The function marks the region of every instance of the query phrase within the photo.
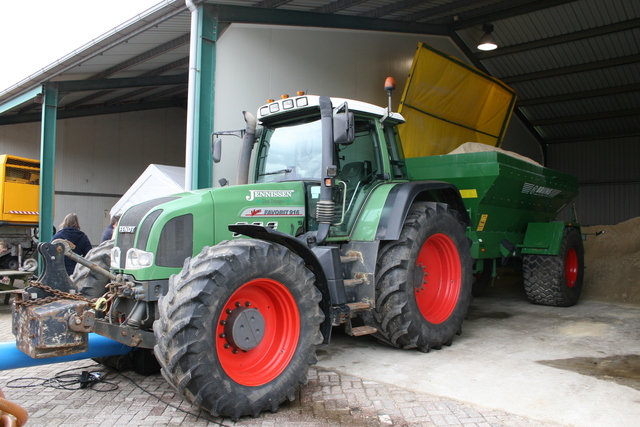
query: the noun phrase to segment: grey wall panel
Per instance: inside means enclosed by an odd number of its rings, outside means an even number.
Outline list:
[[[94,245],[98,244],[102,232],[109,220],[108,212],[119,198],[108,195],[122,195],[148,166],[152,163],[184,167],[186,113],[184,109],[173,108],[60,120],[57,125],[55,204],[54,224],[57,228],[68,212],[78,213],[81,226]],[[40,159],[40,122],[16,125],[0,126],[0,154],[11,154],[36,159]]]
[[[583,141],[575,143],[552,145],[548,147],[549,167],[577,176],[580,187],[580,194],[576,201],[580,222],[586,225],[612,225],[635,217],[640,216],[640,169],[637,165],[640,160],[640,139],[635,137],[606,140]]]

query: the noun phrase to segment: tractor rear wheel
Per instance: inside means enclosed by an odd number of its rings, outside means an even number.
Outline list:
[[[94,299],[101,297],[108,290],[104,287],[110,282],[108,278],[78,263],[71,277],[71,279],[78,292],[87,298]],[[86,254],[85,258],[108,271],[110,267],[111,259],[111,251],[114,245],[114,240],[107,240],[91,250]]]
[[[244,415],[258,416],[264,410],[275,411],[285,399],[293,400],[300,385],[306,383],[308,367],[316,362],[315,345],[323,342],[319,327],[324,318],[319,306],[321,294],[314,284],[314,276],[305,266],[302,259],[281,245],[250,239],[239,239],[204,248],[198,256],[187,260],[181,274],[170,277],[168,294],[159,300],[159,315],[154,327],[157,343],[154,350],[166,380],[192,403],[216,416],[228,416],[235,420]]]
[[[461,333],[461,326],[471,301],[472,265],[469,242],[462,224],[458,221],[457,212],[450,210],[447,204],[427,202],[417,202],[411,207],[398,240],[389,242],[381,248],[378,259],[376,282],[376,307],[373,313],[373,324],[378,330],[378,337],[394,346],[407,349],[414,348],[426,352],[432,349],[439,349],[443,344],[450,345],[455,335]]]
[[[581,235],[575,227],[565,227],[559,254],[555,256],[547,255],[533,255],[529,254],[523,256],[523,271],[525,292],[529,300],[536,304],[565,307],[574,305],[578,300],[582,289],[584,269],[584,252]]]

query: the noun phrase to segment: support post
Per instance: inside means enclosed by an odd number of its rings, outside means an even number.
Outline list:
[[[55,172],[56,130],[58,99],[58,88],[56,83],[48,82],[43,85],[44,100],[42,110],[41,141],[40,170],[40,194],[39,217],[39,237],[41,242],[49,242],[53,234],[53,228],[55,181]]]
[[[217,7],[213,5],[202,4],[196,5],[191,1],[192,19],[192,38],[189,80],[189,92],[187,125],[186,174],[185,186],[187,190],[211,187],[213,178],[213,166],[210,139],[213,127],[216,46],[218,31]]]

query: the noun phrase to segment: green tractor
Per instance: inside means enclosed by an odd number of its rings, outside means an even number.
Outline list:
[[[550,222],[578,190],[574,179],[539,167],[524,165],[499,153],[481,153],[471,161],[438,156],[405,159],[397,130],[404,120],[400,114],[363,102],[304,94],[271,102],[259,109],[257,121],[247,112],[236,185],[193,191],[160,198],[131,207],[121,217],[114,240],[96,249],[87,258],[110,270],[108,277],[94,264],[76,269],[73,287],[95,302],[78,311],[78,300],[55,301],[57,312],[77,310],[76,323],[67,333],[80,334],[91,331],[155,355],[168,382],[195,405],[215,415],[237,418],[276,409],[285,399],[293,400],[299,386],[306,382],[308,367],[316,362],[315,346],[329,343],[333,327],[342,325],[348,335],[371,335],[392,346],[424,352],[450,345],[460,331],[471,300],[474,277],[493,266],[492,259],[523,258],[530,287],[548,296],[534,302],[562,305],[574,304],[582,282],[582,246],[577,225]],[[478,176],[492,170],[501,178],[508,168],[511,180],[478,183]],[[34,306],[24,305],[16,311],[15,324],[27,323]],[[19,348],[28,348],[26,334],[17,334]],[[465,190],[476,189],[475,196],[462,198],[460,188]],[[538,186],[525,194],[522,182]]]

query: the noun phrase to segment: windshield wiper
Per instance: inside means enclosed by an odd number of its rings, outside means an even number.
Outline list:
[[[292,172],[292,169],[286,168],[288,169],[283,169],[270,172],[268,172],[260,174],[258,175],[261,176],[272,175],[284,173],[288,173]]]

